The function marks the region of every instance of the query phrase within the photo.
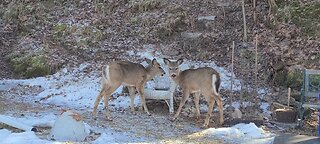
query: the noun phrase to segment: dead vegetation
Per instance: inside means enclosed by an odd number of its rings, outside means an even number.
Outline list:
[[[3,78],[10,71],[24,77],[34,77],[53,73],[57,68],[81,63],[87,61],[105,62],[114,59],[136,59],[128,57],[126,51],[143,49],[143,45],[150,44],[160,45],[157,49],[173,58],[184,57],[185,59],[206,61],[213,60],[220,66],[230,66],[232,41],[235,41],[235,61],[234,68],[236,77],[243,80],[244,89],[241,94],[243,101],[251,100],[255,93],[253,88],[254,80],[255,49],[254,38],[258,36],[258,86],[263,87],[269,87],[274,88],[271,95],[264,101],[271,101],[278,98],[287,87],[300,91],[303,68],[320,69],[319,17],[319,0],[306,0],[302,2],[298,0],[289,1],[269,0],[256,1],[256,5],[254,9],[252,1],[245,0],[245,11],[247,27],[247,42],[242,42],[243,36],[243,25],[241,1],[216,1],[206,0],[202,1],[180,0],[176,1],[160,0],[98,0],[88,1],[84,0],[66,1],[61,0],[49,1],[19,0],[2,0],[0,4],[0,34],[4,37],[0,38],[1,57],[0,62],[8,65],[1,71]],[[216,16],[215,20],[198,20],[202,16]],[[184,37],[185,32],[197,35],[196,37],[188,38]],[[233,97],[240,98],[240,92]],[[227,91],[223,95],[230,95]],[[253,15],[257,16],[255,21]]]

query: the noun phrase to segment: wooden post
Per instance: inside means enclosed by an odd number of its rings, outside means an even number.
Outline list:
[[[246,42],[247,42],[247,30],[246,22],[246,18],[245,14],[246,16],[245,11],[245,4],[244,0],[242,0],[242,6],[243,16],[244,30],[244,34],[243,41]]]
[[[254,11],[253,16],[254,22],[256,25],[256,0],[253,0],[253,5]]]
[[[225,7],[226,6],[222,5],[223,10],[223,14],[224,26],[225,31],[226,31],[225,26],[226,28],[226,19],[225,21],[226,18]]]
[[[256,34],[255,41],[255,88],[254,86],[255,90],[254,90],[256,94],[258,94],[257,90],[258,84],[258,80],[257,82],[258,76],[258,53],[257,49],[258,45],[258,37]]]
[[[231,64],[231,105],[233,101],[233,87],[234,79],[233,81],[234,77],[233,79],[234,69],[234,54],[235,42],[233,41],[232,45],[232,49]]]
[[[287,104],[288,108],[290,106],[290,102],[291,92],[291,88],[289,86],[288,91],[288,95]]]

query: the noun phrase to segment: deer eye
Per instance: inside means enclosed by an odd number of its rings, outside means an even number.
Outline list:
[[[169,70],[172,70],[172,68],[169,68]]]
[[[178,68],[175,68],[175,70],[178,70]]]

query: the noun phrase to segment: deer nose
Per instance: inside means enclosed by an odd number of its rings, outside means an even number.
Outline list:
[[[175,77],[176,77],[176,74],[173,74],[170,76]]]

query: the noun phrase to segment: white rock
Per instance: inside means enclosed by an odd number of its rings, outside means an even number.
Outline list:
[[[231,115],[233,119],[241,119],[242,117],[242,112],[237,108],[235,108],[235,110]]]
[[[49,136],[50,140],[51,139],[62,141],[83,141],[87,135],[85,128],[84,122],[83,122],[81,117],[78,113],[70,111],[66,111],[62,113],[56,120]]]
[[[189,32],[182,32],[181,35],[182,37],[189,38],[197,38],[201,36],[203,34],[198,32],[193,33]]]
[[[207,20],[211,21],[215,20],[216,16],[201,16],[197,18],[199,19],[197,20]]]

